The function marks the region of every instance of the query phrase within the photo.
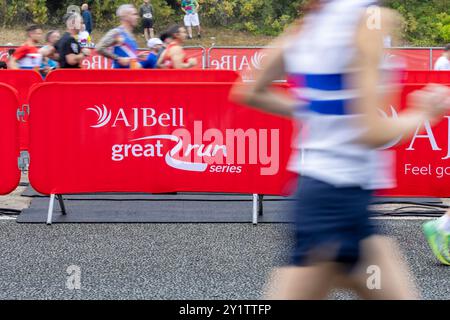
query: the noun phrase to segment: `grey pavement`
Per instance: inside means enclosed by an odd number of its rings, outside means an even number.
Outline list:
[[[291,244],[286,236],[291,228],[285,224],[261,224],[255,227],[250,224],[62,224],[53,226],[21,224],[11,221],[0,221],[0,299],[242,299],[258,299],[262,297],[265,281],[270,270],[285,259]],[[441,265],[434,259],[421,235],[420,226],[423,221],[411,220],[381,220],[383,232],[397,239],[407,259],[424,299],[450,299],[450,268]],[[68,277],[67,268],[74,265],[81,269],[81,290],[69,290],[66,286]],[[337,299],[349,299],[354,297],[346,292],[335,292],[330,298]]]

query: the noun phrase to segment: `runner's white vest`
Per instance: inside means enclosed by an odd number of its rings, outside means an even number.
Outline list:
[[[301,158],[297,157],[291,161],[290,169],[303,175],[329,183],[337,187],[360,186],[366,189],[392,187],[393,180],[380,172],[380,165],[386,164],[386,159],[380,160],[378,152],[358,142],[363,132],[358,115],[349,110],[349,102],[358,97],[358,91],[352,89],[348,80],[350,75],[358,70],[349,69],[356,55],[354,44],[357,27],[368,7],[377,2],[366,0],[333,0],[325,3],[322,9],[307,16],[300,32],[285,48],[285,66],[289,77],[295,85],[294,90],[299,101],[298,114],[301,115],[302,133],[300,138]]]

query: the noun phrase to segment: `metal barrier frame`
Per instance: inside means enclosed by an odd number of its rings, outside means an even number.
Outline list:
[[[204,47],[199,45],[197,46],[187,46],[183,48],[186,49],[202,49],[203,53],[202,54],[202,69],[204,70],[208,68],[207,62],[207,49]]]

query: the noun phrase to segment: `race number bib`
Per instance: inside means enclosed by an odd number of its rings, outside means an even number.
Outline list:
[[[146,19],[151,19],[153,17],[152,14],[153,13],[146,13],[142,16]]]
[[[71,43],[71,48],[74,53],[77,54],[79,53],[79,48],[77,44],[73,43]]]
[[[35,54],[28,54],[22,59],[21,59],[19,63],[21,67],[32,67],[30,68],[40,67],[42,63],[43,58],[41,54],[37,53],[33,53]]]

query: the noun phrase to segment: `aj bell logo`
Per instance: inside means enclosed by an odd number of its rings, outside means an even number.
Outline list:
[[[97,124],[93,125],[90,126],[93,128],[100,128],[105,126],[110,122],[112,115],[111,110],[108,110],[104,104],[102,109],[101,107],[96,106],[92,108],[88,108],[87,110],[92,111],[96,113],[98,117],[97,122]]]
[[[225,55],[218,59],[213,59],[211,62],[211,67],[215,69],[224,70],[240,70],[238,71],[246,70],[250,70],[254,69],[261,70],[263,62],[267,55],[259,51],[253,54],[250,58],[244,54],[241,58],[236,55]]]
[[[409,145],[405,150],[408,151],[415,151],[415,143],[420,139],[424,139],[428,141],[433,152],[438,152],[445,151],[445,156],[441,157],[442,160],[446,160],[450,159],[450,143],[448,143],[450,140],[450,116],[444,116],[448,125],[447,128],[447,140],[448,146],[447,150],[442,149],[439,142],[436,138],[435,132],[432,127],[430,121],[426,121],[418,125]],[[381,109],[378,110],[381,116],[385,118],[389,118],[390,117],[394,119],[398,119],[398,114],[396,110],[393,106],[390,106],[391,115],[389,116],[386,112]],[[397,145],[402,140],[403,136],[400,136],[380,148],[380,150],[384,150],[389,149]],[[422,134],[422,130],[424,133]]]
[[[124,126],[128,128],[132,128],[132,132],[138,130],[140,126],[147,127],[153,127],[158,125],[162,127],[184,127],[184,123],[183,108],[171,108],[169,113],[162,113],[158,115],[156,109],[152,108],[132,108],[132,117],[121,107],[113,116],[113,112],[104,105],[100,106],[96,105],[93,107],[85,109],[94,112],[97,116],[97,123],[91,126],[91,128],[101,128],[111,124],[111,127],[115,128],[119,125]]]
[[[8,51],[0,51],[0,61],[5,61],[5,63],[8,58]]]
[[[267,55],[260,52],[256,52],[252,57],[251,59],[252,65],[253,65],[255,69],[260,70],[262,69],[262,66],[263,60]]]
[[[129,129],[133,132],[141,128],[161,127],[174,130],[170,133],[151,135],[132,139],[128,143],[114,144],[111,149],[111,160],[115,162],[127,161],[127,159],[144,158],[159,158],[164,159],[165,163],[172,168],[185,171],[219,173],[239,174],[243,172],[243,165],[259,165],[261,175],[275,175],[279,172],[280,158],[280,129],[225,129],[210,128],[204,130],[202,121],[194,121],[191,130],[186,129],[185,123],[184,108],[171,107],[169,112],[162,113],[153,108],[120,108],[116,111],[112,111],[104,105],[85,108],[89,113],[96,113],[96,122],[89,127],[96,129],[108,127],[112,128]]]

